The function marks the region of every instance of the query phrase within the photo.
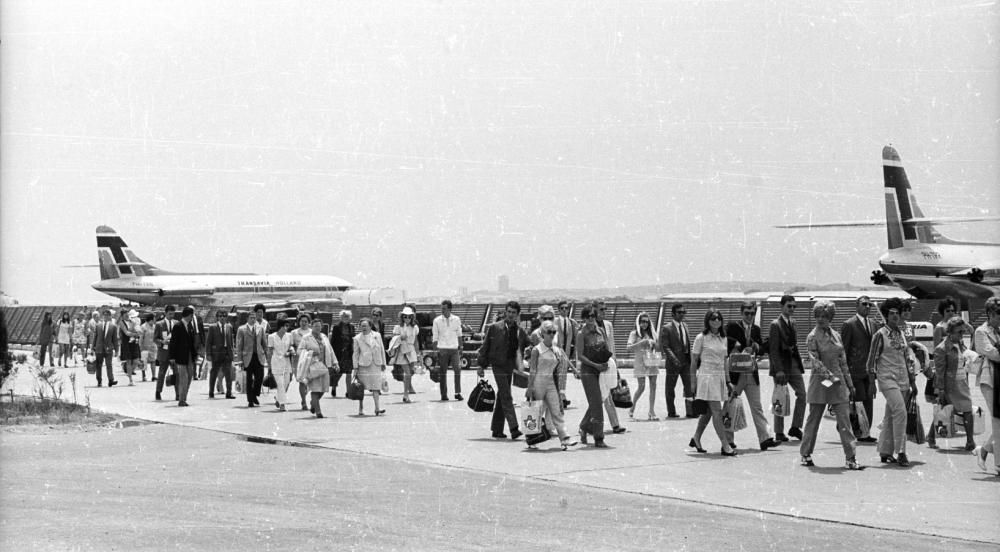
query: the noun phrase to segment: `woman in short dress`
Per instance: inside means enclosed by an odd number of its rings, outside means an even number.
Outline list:
[[[120,359],[123,368],[129,379],[129,386],[134,386],[133,375],[140,359],[140,343],[141,333],[138,315],[137,311],[133,310],[128,311],[122,310],[119,319]]]
[[[946,336],[936,348],[934,357],[937,404],[943,406],[952,404],[955,414],[961,414],[967,438],[965,450],[971,451],[975,449],[972,402],[965,357],[966,347],[963,341],[966,325],[964,320],[956,316],[947,321],[945,330]]]
[[[88,340],[87,331],[87,327],[86,312],[78,312],[73,323],[72,334],[72,341],[73,347],[85,360]],[[74,353],[73,362],[76,366],[76,357]]]
[[[724,323],[722,313],[717,309],[709,307],[704,319],[704,329],[696,338],[691,350],[691,372],[697,374],[696,399],[706,401],[710,410],[699,417],[695,434],[688,445],[700,452],[706,452],[701,445],[701,438],[709,423],[713,425],[722,445],[721,454],[729,457],[738,455],[728,440],[726,430],[723,424],[723,403],[729,399],[731,387],[726,361],[728,344],[723,330]]]
[[[68,312],[63,312],[56,326],[56,342],[58,346],[58,365],[68,367],[71,354],[72,336],[72,323]]]
[[[830,327],[836,311],[833,301],[819,300],[814,304],[813,315],[817,325],[807,336],[807,350],[813,366],[808,384],[807,399],[810,408],[800,447],[800,465],[810,467],[814,465],[811,455],[814,450],[820,423],[828,404],[834,412],[848,470],[859,470],[863,468],[856,460],[856,441],[851,427],[849,402],[855,391],[848,367],[845,351],[840,335]],[[830,382],[829,387],[823,382]]]
[[[304,382],[311,396],[311,402],[310,411],[318,418],[324,418],[320,404],[320,399],[329,386],[330,379],[329,371],[339,372],[339,365],[328,338],[322,333],[323,321],[317,315],[311,318],[311,331],[303,336],[299,342],[298,351],[299,355],[303,355],[308,351],[312,354],[311,366],[320,365],[324,370],[316,370],[317,376],[309,377],[310,370],[308,366],[303,373],[299,374],[299,379]]]
[[[372,330],[372,324],[370,319],[364,317],[359,324],[360,332],[354,338],[353,362],[355,367],[355,380],[360,382],[366,390],[372,391],[375,408],[375,415],[379,416],[386,412],[380,408],[380,396],[386,361],[382,338],[378,332]],[[364,416],[364,399],[359,401],[359,416]]]
[[[143,381],[146,381],[146,368],[148,368],[152,379],[155,380],[156,369],[155,364],[157,357],[157,348],[154,340],[155,324],[154,325],[155,315],[152,313],[148,313],[143,316],[143,324],[141,325],[140,352],[140,361],[142,364],[142,373]]]
[[[286,393],[292,370],[289,358],[292,345],[292,336],[289,332],[291,325],[291,321],[287,319],[280,321],[276,331],[268,335],[267,340],[268,347],[267,352],[270,362],[269,366],[276,383],[276,391],[275,406],[282,412],[286,411],[287,400]]]
[[[639,398],[644,394],[646,378],[649,380],[649,404],[648,421],[655,421],[659,419],[655,413],[656,382],[659,370],[658,366],[647,366],[645,360],[647,353],[659,350],[658,337],[658,331],[653,328],[648,313],[642,312],[637,316],[636,329],[630,333],[626,347],[628,351],[634,354],[634,369],[633,373],[637,380],[637,388],[633,397],[633,405],[629,411],[629,416],[634,418],[634,412],[638,404]]]
[[[393,335],[398,337],[398,343],[391,360],[392,365],[401,367],[404,377],[404,390],[403,403],[411,403],[409,396],[413,392],[411,379],[420,357],[419,336],[419,327],[416,323],[415,311],[407,305],[400,313],[400,322],[393,330]]]

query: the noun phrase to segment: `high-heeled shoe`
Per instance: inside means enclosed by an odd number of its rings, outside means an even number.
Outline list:
[[[580,430],[579,433],[580,439],[580,443],[584,444],[584,445],[588,444],[588,439],[587,434],[584,430]]]
[[[375,413],[376,416],[379,416],[385,413],[386,412],[383,408],[383,410],[376,410]]]
[[[633,407],[631,408],[630,408],[628,412],[628,416],[630,419],[634,419],[634,412],[635,408]]]
[[[569,437],[566,438],[561,440],[562,451],[567,451],[569,447],[574,446],[578,444],[577,441],[574,441]]]
[[[700,442],[698,442],[693,438],[691,438],[691,439],[688,446],[691,447],[695,448],[696,451],[700,453],[707,453],[707,451],[701,447]]]
[[[656,414],[651,412],[648,416],[648,421],[659,421],[660,419]]]
[[[891,455],[887,455],[883,454],[880,457],[881,463],[897,463],[897,459]]]
[[[730,457],[734,457],[738,455],[736,449],[732,450],[727,453],[724,449],[720,451],[720,452],[722,456]]]

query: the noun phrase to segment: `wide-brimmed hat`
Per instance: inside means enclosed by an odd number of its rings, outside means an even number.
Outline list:
[[[406,308],[405,306],[401,312],[401,315],[407,315],[411,316],[416,315],[414,311],[411,307],[407,306]]]
[[[138,313],[136,310],[132,309],[130,311],[129,309],[128,316],[130,318],[134,318],[138,317]]]

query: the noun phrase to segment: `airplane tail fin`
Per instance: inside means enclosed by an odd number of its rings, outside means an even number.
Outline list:
[[[107,226],[99,226],[96,230],[100,272],[102,280],[115,279],[124,277],[161,275],[168,273],[145,262],[134,254],[115,230]]]
[[[897,151],[891,146],[885,146],[882,153],[888,246],[890,250],[905,247],[907,242],[930,243],[946,243],[951,242],[937,231],[935,227],[924,215],[918,205]]]

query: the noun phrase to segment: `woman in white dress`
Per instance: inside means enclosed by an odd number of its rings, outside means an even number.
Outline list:
[[[68,367],[71,354],[72,323],[68,312],[63,312],[59,321],[56,326],[56,340],[58,347],[58,365]]]
[[[659,367],[646,365],[646,354],[660,349],[657,337],[658,333],[652,326],[648,313],[642,312],[637,316],[636,329],[630,333],[626,346],[627,350],[635,355],[633,375],[637,378],[637,388],[634,394],[632,407],[629,411],[629,416],[634,418],[634,412],[645,389],[645,382],[648,377],[650,390],[648,420],[653,421],[659,420],[655,413],[655,407],[656,385]]]
[[[402,368],[404,379],[404,390],[403,403],[411,403],[409,396],[413,392],[411,378],[419,360],[420,350],[418,337],[420,329],[416,322],[415,311],[407,305],[400,313],[400,322],[393,330],[394,340],[398,337],[397,345],[393,351],[391,364]]]
[[[275,404],[280,411],[285,412],[287,403],[286,390],[290,381],[292,369],[290,362],[290,357],[293,340],[289,331],[292,323],[286,319],[278,327],[276,331],[267,336],[268,344],[267,354],[270,359],[270,370],[277,384]]]
[[[372,329],[371,319],[363,318],[359,325],[360,331],[354,338],[353,360],[355,368],[354,379],[362,384],[366,389],[372,392],[375,408],[375,415],[378,416],[386,412],[380,408],[380,401],[381,385],[386,362],[384,349],[381,335]],[[359,401],[359,416],[364,416],[364,399]]]
[[[728,400],[731,390],[730,379],[726,362],[727,352],[727,341],[723,329],[724,323],[722,313],[717,309],[709,308],[704,320],[704,330],[696,338],[691,350],[691,372],[697,374],[696,400],[707,401],[709,411],[699,417],[695,434],[688,445],[700,452],[706,452],[701,445],[701,438],[709,423],[713,425],[722,445],[721,455],[726,456],[736,456],[736,450],[729,444],[723,421],[723,403]]]
[[[88,340],[87,331],[87,327],[86,312],[78,312],[72,326],[72,341],[74,350],[73,359],[73,364],[76,365],[76,352],[79,352],[85,361]]]

